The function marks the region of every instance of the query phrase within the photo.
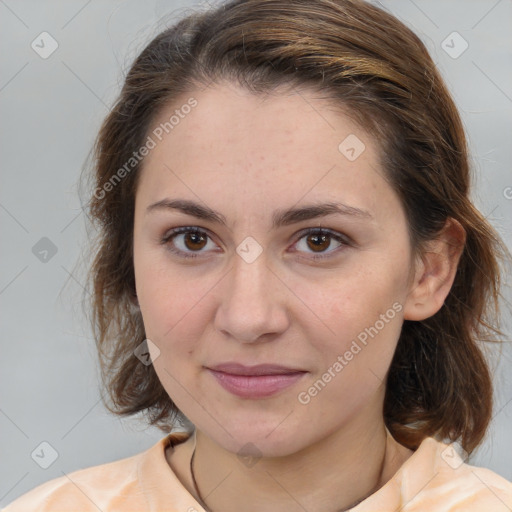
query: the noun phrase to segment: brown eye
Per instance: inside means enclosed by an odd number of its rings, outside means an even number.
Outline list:
[[[308,247],[310,247],[313,251],[317,252],[321,252],[324,250],[328,249],[331,243],[331,235],[327,234],[312,234],[307,236],[308,243]]]
[[[307,229],[295,244],[295,250],[299,252],[313,254],[309,259],[317,260],[329,257],[338,253],[346,247],[352,246],[352,240],[347,236],[337,232],[320,228]],[[329,250],[333,244],[333,240],[337,245],[331,250]],[[305,240],[305,244],[301,244],[302,240]]]
[[[329,257],[337,253],[344,248],[353,245],[351,239],[347,236],[337,232],[320,228],[311,228],[302,232],[303,234],[294,245],[295,251],[312,254],[309,259],[317,260]],[[161,244],[166,246],[173,253],[183,258],[196,258],[209,252],[208,245],[211,239],[207,232],[196,227],[180,227],[172,230],[161,239]],[[334,249],[330,250],[334,240],[337,245]],[[299,247],[304,239],[306,241],[305,246]],[[212,241],[213,247],[217,246]]]
[[[203,233],[197,232],[190,232],[185,234],[183,240],[186,247],[193,251],[201,250],[206,245],[207,237],[202,234]]]
[[[184,258],[195,258],[208,251],[202,249],[208,246],[209,236],[206,232],[193,227],[180,227],[172,230],[162,238],[161,243],[167,247],[173,253]]]

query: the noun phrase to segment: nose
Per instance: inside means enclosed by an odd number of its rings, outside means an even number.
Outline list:
[[[215,316],[215,328],[223,334],[241,343],[249,343],[269,341],[288,329],[289,321],[285,303],[287,288],[277,275],[268,265],[264,251],[255,261],[248,263],[236,253],[234,257],[234,263],[223,281],[219,304]]]

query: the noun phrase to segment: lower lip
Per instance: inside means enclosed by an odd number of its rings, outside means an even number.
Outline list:
[[[210,373],[214,376],[222,387],[234,395],[244,398],[262,398],[270,396],[292,385],[302,378],[306,372],[302,372],[286,374],[251,376],[230,374],[209,369]]]

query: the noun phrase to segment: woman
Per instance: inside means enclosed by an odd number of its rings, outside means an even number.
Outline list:
[[[236,0],[204,13],[191,15],[155,38],[134,62],[115,107],[104,122],[96,143],[95,185],[89,210],[101,233],[90,275],[94,284],[93,323],[112,411],[121,415],[145,412],[150,423],[169,433],[178,418],[191,421],[190,431],[171,433],[146,452],[112,463],[81,470],[37,487],[8,506],[6,512],[26,510],[282,511],[495,511],[512,509],[512,484],[491,471],[464,462],[483,439],[492,414],[492,390],[488,367],[477,342],[499,333],[493,319],[499,293],[499,255],[507,252],[496,233],[469,201],[468,154],[458,112],[422,42],[396,18],[367,3],[350,0]]]

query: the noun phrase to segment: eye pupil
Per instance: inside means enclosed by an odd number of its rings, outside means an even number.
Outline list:
[[[310,247],[316,252],[320,252],[323,250],[327,249],[330,245],[329,240],[330,235],[322,234],[313,234],[308,237],[308,240],[317,240],[315,241],[321,240],[320,244],[316,242],[313,243],[313,246]],[[326,247],[319,245],[326,242],[327,240],[327,244]]]
[[[193,232],[189,233],[185,233],[185,243],[188,249],[193,250],[193,249],[197,250],[203,248],[205,244],[205,236],[197,232]],[[187,242],[192,241],[192,246]],[[202,243],[201,245],[201,241],[197,241],[202,239]],[[197,247],[197,244],[199,244],[199,247]]]

